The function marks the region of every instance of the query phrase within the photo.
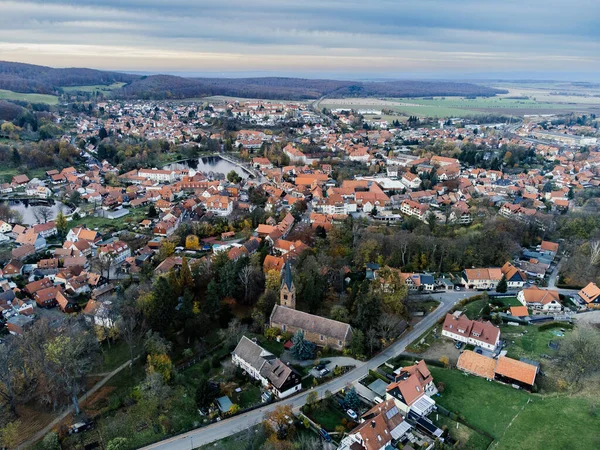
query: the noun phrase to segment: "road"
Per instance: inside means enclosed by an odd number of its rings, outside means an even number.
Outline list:
[[[280,404],[291,404],[295,411],[305,404],[309,389],[282,402],[269,405],[210,425],[196,430],[164,440],[143,448],[145,449],[176,450],[189,450],[221,439],[256,425],[262,421],[265,413],[272,411]],[[367,374],[370,369],[374,369],[389,359],[404,352],[405,348],[438,320],[444,316],[459,300],[481,294],[475,291],[461,292],[452,292],[440,294],[435,294],[431,296],[441,301],[439,307],[432,313],[427,316],[410,331],[385,350],[367,362],[362,362],[353,370],[335,379],[314,388],[321,397],[327,391],[336,392],[348,385],[354,383]]]

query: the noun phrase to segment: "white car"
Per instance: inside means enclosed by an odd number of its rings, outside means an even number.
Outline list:
[[[346,412],[350,418],[354,419],[352,420],[356,420],[358,419],[358,415],[352,409],[348,409]]]

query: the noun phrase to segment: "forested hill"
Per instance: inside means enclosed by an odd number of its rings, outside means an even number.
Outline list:
[[[112,72],[81,68],[73,68],[57,69],[49,67],[28,64],[0,61],[0,89],[10,90],[15,92],[49,94],[58,94],[61,87],[92,85],[108,85],[117,82],[128,83],[140,78],[140,76],[116,72]]]
[[[63,87],[102,85],[109,85],[116,82],[127,83],[122,88],[114,90],[110,94],[113,98],[134,99],[179,99],[218,95],[252,98],[281,99],[315,99],[325,95],[333,97],[346,97],[350,96],[363,97],[380,96],[399,97],[444,96],[493,96],[504,91],[474,84],[439,81],[410,81],[364,82],[274,77],[254,78],[187,78],[169,75],[159,75],[145,76],[80,68],[57,69],[43,66],[0,61],[0,89],[26,93],[61,94]]]
[[[373,97],[377,96],[398,97],[443,96],[494,96],[505,91],[468,83],[411,81],[371,82],[359,82],[330,80],[268,77],[264,78],[185,78],[162,75],[155,75],[141,78],[114,92],[115,96],[131,99],[176,99],[218,95],[252,98],[288,99],[292,100],[315,99],[325,95],[332,97]]]

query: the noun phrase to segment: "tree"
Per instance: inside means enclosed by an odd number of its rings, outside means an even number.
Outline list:
[[[78,398],[79,393],[85,390],[86,376],[93,367],[93,363],[98,349],[98,344],[93,332],[87,328],[85,321],[75,320],[65,324],[65,331],[48,341],[44,347],[49,364],[50,374],[54,381],[55,388],[69,397],[73,404],[76,415],[80,414],[80,408]]]
[[[570,380],[576,383],[583,379],[591,377],[600,372],[600,331],[588,325],[579,325],[563,339],[559,352],[559,356],[563,362],[562,365],[567,376]]]
[[[56,219],[55,220],[57,230],[61,238],[63,238],[66,236],[68,229],[68,224],[65,216],[61,210],[57,215]]]
[[[242,178],[235,170],[231,170],[227,175],[227,180],[232,183],[236,184],[240,182],[242,179]]]
[[[450,363],[448,356],[443,355],[445,356],[440,357],[439,360],[446,368],[449,367]]]
[[[355,329],[353,333],[350,342],[349,347],[352,354],[356,356],[365,354],[365,337],[363,331],[359,329]]]
[[[158,260],[161,262],[163,261],[170,256],[174,254],[175,250],[175,245],[174,243],[167,240],[166,240],[164,241],[163,241],[159,250],[158,256]]]
[[[165,353],[160,353],[158,354],[149,354],[147,357],[147,363],[146,370],[149,375],[152,374],[157,373],[161,375],[165,383],[171,379],[174,369],[173,364],[170,357]]]
[[[21,390],[25,388],[22,378],[22,369],[24,362],[15,341],[0,345],[0,396],[8,406],[12,415],[16,415],[17,400]]]
[[[496,292],[501,293],[506,293],[508,289],[507,281],[505,276],[503,275],[496,288]]]
[[[310,409],[317,403],[319,399],[319,395],[317,391],[310,391],[306,399],[306,406],[307,404]]]
[[[304,360],[311,359],[314,355],[315,345],[309,342],[304,339],[304,334],[302,330],[298,330],[292,338],[292,346],[290,350],[293,357],[299,360]]]
[[[150,205],[148,212],[148,217],[150,218],[154,218],[158,217],[158,213],[155,206],[154,205]]]
[[[116,437],[108,442],[106,446],[106,450],[126,450],[130,448],[129,441],[127,438],[123,437]]]
[[[69,204],[70,202],[73,206],[78,207],[81,203],[81,194],[76,190],[74,190],[71,194],[69,198]]]
[[[41,446],[43,450],[61,450],[61,446],[59,440],[58,434],[55,432],[49,432],[43,439],[41,443]]]
[[[348,389],[347,388],[344,400],[348,408],[358,411],[360,407],[361,402],[359,398],[355,388],[353,387],[352,387]]]
[[[215,398],[215,393],[211,385],[206,377],[201,377],[199,381],[198,385],[196,389],[195,396],[196,405],[201,409],[208,408],[213,402]]]
[[[280,441],[292,439],[295,431],[293,419],[294,417],[292,406],[288,404],[278,406],[271,412],[267,412],[264,417],[263,425],[268,435],[271,436]]]
[[[194,286],[194,280],[186,257],[182,257],[182,264],[179,275],[179,282],[182,288],[186,289],[192,289]]]
[[[188,250],[198,250],[199,248],[199,241],[198,236],[191,234],[186,237],[185,248]]]
[[[204,309],[209,316],[213,318],[218,317],[221,307],[221,300],[218,283],[213,278],[208,284],[206,292],[205,301],[205,307]]]
[[[52,216],[52,209],[48,207],[43,206],[33,207],[33,213],[35,218],[39,224],[46,223],[49,221]]]
[[[19,430],[21,423],[18,419],[17,421],[11,422],[0,428],[0,441],[5,448],[16,448],[17,444],[21,439],[21,434]]]

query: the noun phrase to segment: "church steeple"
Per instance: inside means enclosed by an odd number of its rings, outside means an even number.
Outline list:
[[[292,275],[290,263],[286,262],[284,266],[284,274],[280,291],[280,305],[295,309],[296,305],[296,293]]]

